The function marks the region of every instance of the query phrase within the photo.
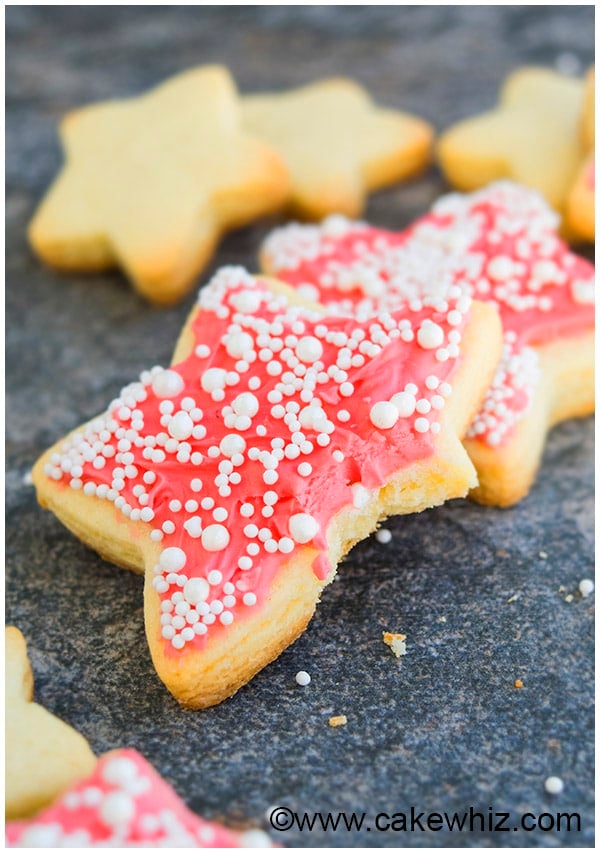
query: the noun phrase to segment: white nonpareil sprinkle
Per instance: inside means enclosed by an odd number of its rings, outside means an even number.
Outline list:
[[[547,793],[555,795],[559,794],[563,791],[564,787],[564,782],[560,777],[554,776],[548,776],[545,781],[544,786]]]
[[[311,677],[308,672],[304,671],[300,671],[296,674],[295,679],[298,685],[305,686],[309,685],[311,681]]]
[[[305,544],[312,540],[319,530],[319,524],[311,515],[304,513],[299,513],[291,516],[289,520],[289,529],[292,537],[298,544]]]
[[[370,419],[372,424],[379,429],[391,429],[396,423],[399,417],[399,411],[392,402],[381,401],[374,404],[370,412]]]
[[[594,582],[590,579],[583,579],[579,584],[579,590],[583,598],[590,596],[589,595],[593,592],[595,588]]]
[[[384,544],[388,544],[392,539],[392,533],[388,529],[382,528],[376,532],[376,538],[380,543]]]

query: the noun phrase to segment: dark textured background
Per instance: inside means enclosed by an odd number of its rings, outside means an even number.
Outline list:
[[[213,61],[228,63],[243,90],[280,89],[332,73],[356,76],[384,103],[421,114],[440,127],[493,104],[499,81],[515,66],[534,62],[580,72],[594,59],[592,7],[38,7],[7,8],[7,326],[7,619],[26,633],[36,680],[36,698],[86,734],[97,753],[125,744],[139,748],[196,811],[239,825],[261,825],[266,808],[282,803],[299,810],[401,811],[487,809],[512,812],[579,811],[582,833],[422,833],[272,832],[278,841],[297,846],[548,846],[592,844],[593,730],[593,598],[564,601],[593,570],[593,421],[565,423],[552,432],[537,485],[520,506],[502,512],[458,501],[421,515],[390,520],[393,542],[382,546],[374,538],[354,548],[304,636],[230,701],[201,714],[182,711],[156,679],[144,639],[141,579],[103,562],[38,507],[24,478],[39,453],[64,433],[101,410],[123,385],[153,363],[165,364],[194,296],[173,310],[157,311],[140,300],[117,273],[93,278],[63,277],[41,266],[28,251],[24,228],[60,162],[55,125],[64,111],[94,99],[133,94],[188,66]],[[422,212],[445,187],[434,169],[426,176],[373,197],[366,215],[376,223],[397,228]],[[265,222],[226,238],[212,264],[243,263],[252,267],[259,242],[273,224]],[[408,653],[399,663],[381,641],[382,628],[407,633]],[[544,793],[544,778],[553,772],[565,780],[564,794],[553,799]],[[346,713],[349,725],[335,731],[326,724],[331,713]],[[309,669],[313,679],[309,689],[296,687],[294,674]],[[513,689],[518,676],[526,687]]]

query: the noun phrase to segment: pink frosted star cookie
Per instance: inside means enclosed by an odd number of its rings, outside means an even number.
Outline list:
[[[262,251],[263,268],[297,288],[304,296],[319,300],[335,312],[364,315],[382,310],[391,310],[432,293],[441,299],[454,286],[499,308],[504,330],[503,356],[488,393],[467,434],[465,445],[478,470],[479,485],[472,495],[481,502],[502,505],[512,504],[526,494],[535,476],[547,431],[555,422],[593,412],[593,266],[570,251],[557,235],[558,218],[535,192],[508,182],[495,184],[470,195],[453,194],[438,200],[430,213],[399,234],[333,216],[319,226],[290,225],[271,234]]]
[[[139,753],[130,748],[108,753],[99,760],[90,776],[72,787],[48,808],[30,820],[7,822],[6,827],[6,846],[36,848],[89,847],[121,847],[220,848],[271,847],[268,836],[257,829],[245,833],[233,832],[218,824],[204,820],[190,811],[174,791]]]
[[[497,313],[454,286],[442,298],[422,296],[393,310],[354,316],[328,314],[281,283],[251,276],[242,268],[225,268],[203,289],[180,338],[170,369],[155,367],[125,389],[104,413],[51,448],[35,465],[33,477],[41,504],[51,509],[73,532],[110,560],[145,574],[145,613],[148,642],[158,674],[181,703],[194,708],[212,705],[231,695],[300,634],[310,620],[323,587],[333,579],[337,564],[353,544],[370,534],[386,515],[419,511],[468,492],[476,483],[474,469],[460,442],[488,386],[500,355],[501,335]]]

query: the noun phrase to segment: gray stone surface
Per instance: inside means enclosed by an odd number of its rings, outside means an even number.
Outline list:
[[[38,454],[65,432],[102,409],[126,382],[154,363],[165,363],[194,296],[173,310],[157,311],[140,300],[117,273],[93,278],[64,277],[42,267],[29,252],[24,234],[28,219],[60,161],[55,122],[65,110],[94,99],[132,94],[187,66],[216,60],[230,65],[243,90],[278,89],[328,74],[350,74],[364,82],[381,101],[425,115],[439,127],[493,103],[498,83],[511,68],[530,62],[585,68],[593,59],[593,9],[584,7],[37,7],[7,8],[7,257],[6,261],[7,621],[19,625],[28,639],[36,681],[36,698],[87,735],[97,753],[123,744],[139,748],[196,811],[239,825],[261,825],[266,808],[284,804],[299,811],[407,812],[412,805],[419,811],[512,811],[511,823],[525,812],[580,812],[582,832],[345,832],[271,832],[277,841],[294,846],[586,846],[592,844],[593,734],[593,598],[564,600],[593,569],[593,421],[565,423],[551,433],[537,485],[520,506],[502,512],[458,501],[422,515],[391,520],[392,542],[385,546],[372,539],[354,548],[304,636],[230,701],[204,713],[183,712],[155,678],[143,633],[142,580],[100,560],[36,505],[33,490],[23,480]],[[445,187],[433,169],[427,176],[373,197],[366,215],[376,223],[399,227],[421,212]],[[254,263],[256,248],[272,223],[263,222],[225,239],[213,263]],[[383,628],[407,633],[408,654],[399,663],[380,640]],[[565,793],[553,799],[544,793],[544,778],[552,772],[565,780]],[[326,724],[331,713],[346,713],[349,725],[334,731]],[[301,668],[313,674],[309,688],[297,688],[293,676]],[[526,687],[513,689],[518,676]]]

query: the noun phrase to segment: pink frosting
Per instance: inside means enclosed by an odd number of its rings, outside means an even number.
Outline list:
[[[113,502],[116,523],[147,522],[147,535],[162,547],[152,582],[161,599],[161,630],[167,651],[177,656],[203,644],[209,634],[222,631],[265,601],[277,570],[300,545],[314,548],[314,572],[322,580],[330,571],[325,532],[332,517],[345,506],[359,507],[398,470],[433,454],[441,416],[460,357],[461,334],[469,316],[471,298],[453,287],[443,299],[433,296],[401,305],[394,312],[365,317],[324,315],[293,305],[239,268],[226,268],[200,294],[201,307],[192,324],[193,346],[189,357],[168,369],[154,368],[122,391],[105,414],[68,439],[47,464],[44,472],[61,487],[81,490],[91,498]]]
[[[122,749],[105,755],[98,762],[92,774],[88,778],[72,787],[52,805],[30,820],[11,821],[6,824],[6,847],[42,847],[46,848],[73,847],[149,847],[230,848],[272,846],[266,834],[259,831],[244,833],[233,832],[218,824],[206,821],[191,812],[173,790],[138,752],[132,749]]]
[[[431,212],[402,232],[391,232],[334,216],[318,226],[290,225],[273,233],[265,243],[264,256],[275,275],[329,306],[331,311],[348,313],[391,310],[420,295],[434,293],[443,295],[449,286],[457,285],[475,298],[497,306],[507,338],[503,357],[493,385],[469,434],[494,446],[508,440],[516,423],[527,414],[539,378],[534,347],[559,338],[576,336],[594,327],[593,265],[571,252],[556,233],[558,219],[536,192],[505,181],[470,195],[452,194],[437,201]]]

